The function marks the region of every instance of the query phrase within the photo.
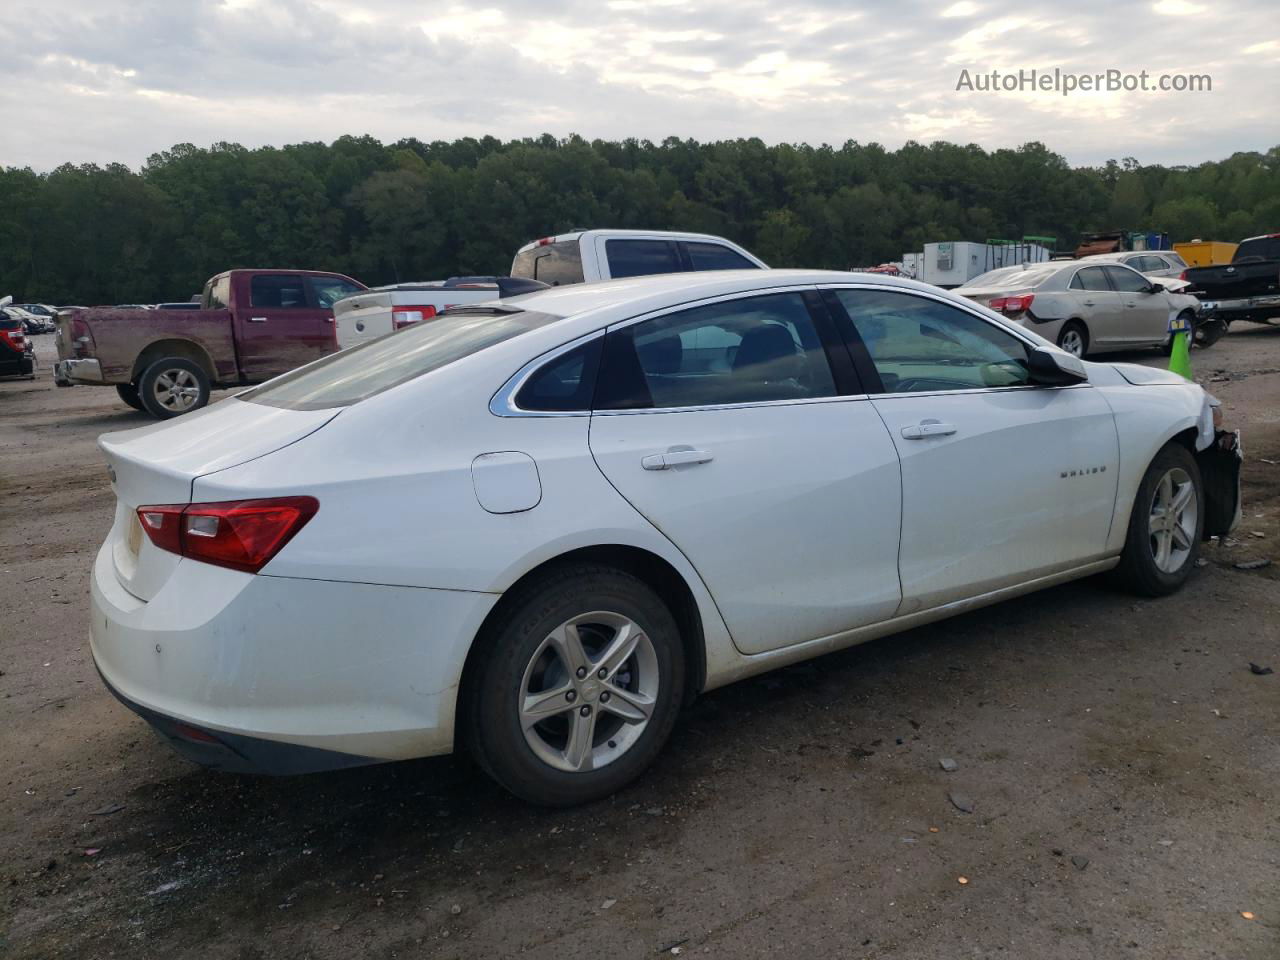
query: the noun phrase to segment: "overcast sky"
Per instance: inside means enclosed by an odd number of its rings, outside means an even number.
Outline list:
[[[44,171],[66,161],[141,164],[148,155],[178,142],[236,141],[252,147],[367,133],[384,140],[579,133],[589,138],[760,137],[769,142],[877,141],[894,148],[909,139],[976,142],[990,149],[1040,139],[1078,165],[1133,155],[1143,162],[1193,163],[1280,144],[1280,9],[1274,0],[957,0],[860,3],[834,0],[480,0],[472,5],[414,0],[0,0],[0,165],[28,165]],[[1211,75],[1212,93],[957,92],[960,75],[1033,68],[1091,74],[1111,70]]]

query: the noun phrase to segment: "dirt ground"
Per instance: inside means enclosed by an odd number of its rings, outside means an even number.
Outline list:
[[[713,957],[1277,959],[1280,950],[1280,329],[1248,327],[1193,357],[1197,373],[1224,402],[1228,421],[1245,430],[1245,520],[1232,541],[1205,549],[1208,562],[1177,597],[1139,602],[1096,581],[1078,582],[710,693],[691,706],[658,764],[635,786],[595,806],[555,813],[530,808],[507,796],[459,759],[426,760],[286,780],[209,774],[182,761],[102,688],[87,650],[87,569],[109,525],[113,502],[95,436],[147,422],[105,389],[54,389],[48,370],[52,338],[39,337],[40,378],[0,384],[0,955],[32,957],[392,958],[709,956]],[[1274,557],[1271,568],[1241,572],[1235,562]],[[971,800],[972,813],[957,810],[948,793]],[[1250,661],[1277,671],[1253,675]]]

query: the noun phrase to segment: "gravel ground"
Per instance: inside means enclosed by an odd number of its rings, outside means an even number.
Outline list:
[[[39,338],[40,378],[0,383],[0,956],[23,957],[534,957],[650,956],[904,958],[1258,958],[1280,957],[1280,550],[1280,329],[1252,327],[1192,356],[1198,373],[1223,400],[1229,422],[1245,429],[1245,520],[1233,541],[1206,549],[1207,564],[1177,597],[1139,602],[1096,581],[1076,583],[820,659],[709,694],[688,710],[663,757],[641,782],[610,800],[573,811],[537,811],[510,799],[461,760],[437,759],[286,780],[205,773],[179,759],[100,686],[86,646],[87,568],[110,522],[112,500],[95,436],[146,422],[104,389],[52,387],[50,337]],[[1265,556],[1278,564],[1246,573],[1233,564]],[[1249,662],[1276,667],[1269,677],[1251,674]]]

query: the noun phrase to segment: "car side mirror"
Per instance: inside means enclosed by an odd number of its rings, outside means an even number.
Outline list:
[[[1161,292],[1165,289],[1162,284],[1154,282],[1145,290],[1149,294],[1153,294]]]
[[[1027,366],[1031,383],[1046,386],[1064,386],[1088,381],[1088,374],[1082,361],[1074,356],[1065,352],[1036,346],[1029,351]]]

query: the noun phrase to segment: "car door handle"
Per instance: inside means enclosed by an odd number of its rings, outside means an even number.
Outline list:
[[[1083,300],[1081,305],[1093,307],[1097,303],[1092,300]]]
[[[904,426],[901,430],[901,435],[907,439],[924,439],[930,437],[954,435],[957,431],[955,426],[932,419],[926,419],[915,425]]]
[[[248,322],[259,323],[263,323],[267,322],[267,317],[250,317]]]
[[[642,458],[641,464],[643,469],[655,471],[665,470],[675,466],[703,464],[713,461],[713,456],[705,451],[688,448],[673,448],[662,454],[649,455]]]

